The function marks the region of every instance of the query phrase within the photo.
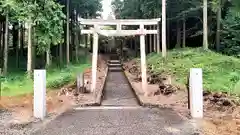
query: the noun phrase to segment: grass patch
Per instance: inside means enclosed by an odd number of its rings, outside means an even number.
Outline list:
[[[187,83],[187,78],[190,68],[203,68],[204,89],[212,91],[220,91],[227,92],[231,94],[240,94],[240,59],[234,57],[222,55],[211,51],[205,51],[200,48],[195,49],[187,48],[183,49],[173,50],[169,52],[167,58],[163,59],[160,54],[153,53],[147,56],[147,61],[148,65],[154,70],[151,71],[158,73],[166,72],[171,74],[175,77],[177,82],[185,84]]]
[[[58,67],[54,67],[47,69],[47,88],[58,88],[76,79],[76,75],[77,73],[82,71],[91,66],[90,65],[88,62],[86,62],[82,64],[72,64],[68,66],[60,68]],[[9,73],[9,75],[3,79],[2,80],[2,95],[5,96],[15,96],[23,94],[32,93],[33,91],[33,81],[29,79],[26,78],[26,74],[23,72],[20,72],[16,73]]]

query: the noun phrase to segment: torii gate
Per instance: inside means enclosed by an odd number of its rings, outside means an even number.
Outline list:
[[[158,34],[159,32],[159,27],[155,30],[148,30],[144,29],[144,26],[149,25],[157,25],[161,19],[157,18],[158,19],[120,19],[112,20],[92,19],[80,19],[80,24],[83,25],[92,25],[95,27],[87,31],[86,29],[81,30],[81,34],[93,34],[94,39],[93,40],[93,45],[92,66],[92,79],[91,92],[95,92],[96,87],[97,69],[98,46],[99,34],[106,36],[123,36],[140,35],[140,45],[141,63],[142,83],[142,88],[146,96],[147,94],[148,96],[147,85],[147,71],[145,45],[145,35],[150,34]],[[140,29],[136,30],[122,30],[122,25],[138,25]],[[116,30],[102,30],[98,27],[104,25],[114,25],[116,26]],[[157,46],[160,47],[159,44],[160,37],[158,36],[157,35],[158,41]]]

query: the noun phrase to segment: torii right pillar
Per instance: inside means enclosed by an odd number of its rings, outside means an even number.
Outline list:
[[[145,43],[145,39],[144,26],[142,23],[140,26],[140,46],[141,60],[141,64],[142,80],[142,90],[144,91],[144,95],[147,96],[148,96],[147,83],[147,75],[146,70],[147,72],[146,67],[147,67],[146,62],[146,58]]]

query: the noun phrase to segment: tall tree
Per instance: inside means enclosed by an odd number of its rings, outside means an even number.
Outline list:
[[[183,37],[182,46],[183,48],[186,47],[186,26],[185,13],[183,16]]]
[[[7,75],[8,63],[8,36],[9,32],[8,34],[9,24],[9,11],[8,7],[5,11],[6,16],[5,29],[5,33],[4,38],[5,36],[4,43],[4,60],[3,71],[3,75]]]
[[[221,25],[222,14],[220,13],[222,12],[221,7],[221,0],[218,1],[217,14],[217,25],[216,40],[216,47],[217,51],[220,51],[220,39]]]
[[[4,12],[3,13],[5,16],[5,27],[4,42],[4,56],[3,71],[3,75],[7,75],[8,65],[8,49],[9,45],[8,47],[9,41],[8,43],[9,30],[8,32],[9,28],[9,15],[14,8],[15,6],[15,2],[11,0],[4,0],[0,1],[0,12]]]
[[[70,12],[69,14],[70,10],[69,12],[70,8],[68,7],[70,7],[70,3],[69,0],[66,0],[66,4],[67,10],[66,9],[67,14],[66,19],[67,17],[66,22],[67,26],[66,27],[66,56],[67,64],[71,63],[70,62],[70,53],[69,55],[70,51],[69,53],[70,49],[70,45],[68,44],[70,44],[70,40],[69,37],[70,39],[69,35],[70,37],[69,27],[69,23],[70,15],[69,17]]]
[[[166,57],[167,50],[166,46],[167,48],[166,41],[166,0],[162,0],[162,56],[165,57]]]
[[[176,27],[177,31],[177,41],[176,48],[180,48],[181,46],[181,26],[180,22],[182,20],[177,21],[177,29]]]
[[[33,70],[32,65],[32,24],[31,19],[29,19],[28,24],[28,48],[27,63],[27,69],[28,77],[31,78],[32,72],[32,68]]]
[[[207,15],[208,9],[207,11],[208,5],[207,7],[208,3],[207,0],[203,0],[203,47],[204,49],[208,49],[208,23],[207,18],[208,20],[208,13]]]
[[[16,63],[18,69],[19,67],[19,62],[20,58],[19,55],[19,51],[21,48],[21,26],[20,22],[18,22],[18,26],[17,35],[18,36],[17,43],[17,51],[16,52],[17,58]]]

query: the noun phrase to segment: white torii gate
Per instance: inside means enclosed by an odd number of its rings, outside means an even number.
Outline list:
[[[146,96],[147,94],[148,96],[147,85],[147,71],[145,45],[145,35],[150,34],[158,34],[159,28],[156,30],[148,30],[144,29],[144,26],[149,25],[155,25],[159,24],[157,23],[162,19],[159,18],[155,19],[123,19],[111,20],[91,19],[80,19],[80,24],[83,25],[92,25],[95,27],[87,31],[86,29],[81,30],[81,34],[93,34],[93,39],[94,37],[93,44],[92,67],[92,79],[91,92],[95,92],[96,87],[97,69],[98,46],[99,34],[106,36],[123,36],[140,35],[140,44],[141,64],[142,84],[142,88]],[[138,30],[122,30],[122,25],[136,25],[140,26]],[[104,25],[114,25],[116,26],[116,30],[102,30],[98,27]],[[159,46],[159,38],[158,41],[157,45]]]

